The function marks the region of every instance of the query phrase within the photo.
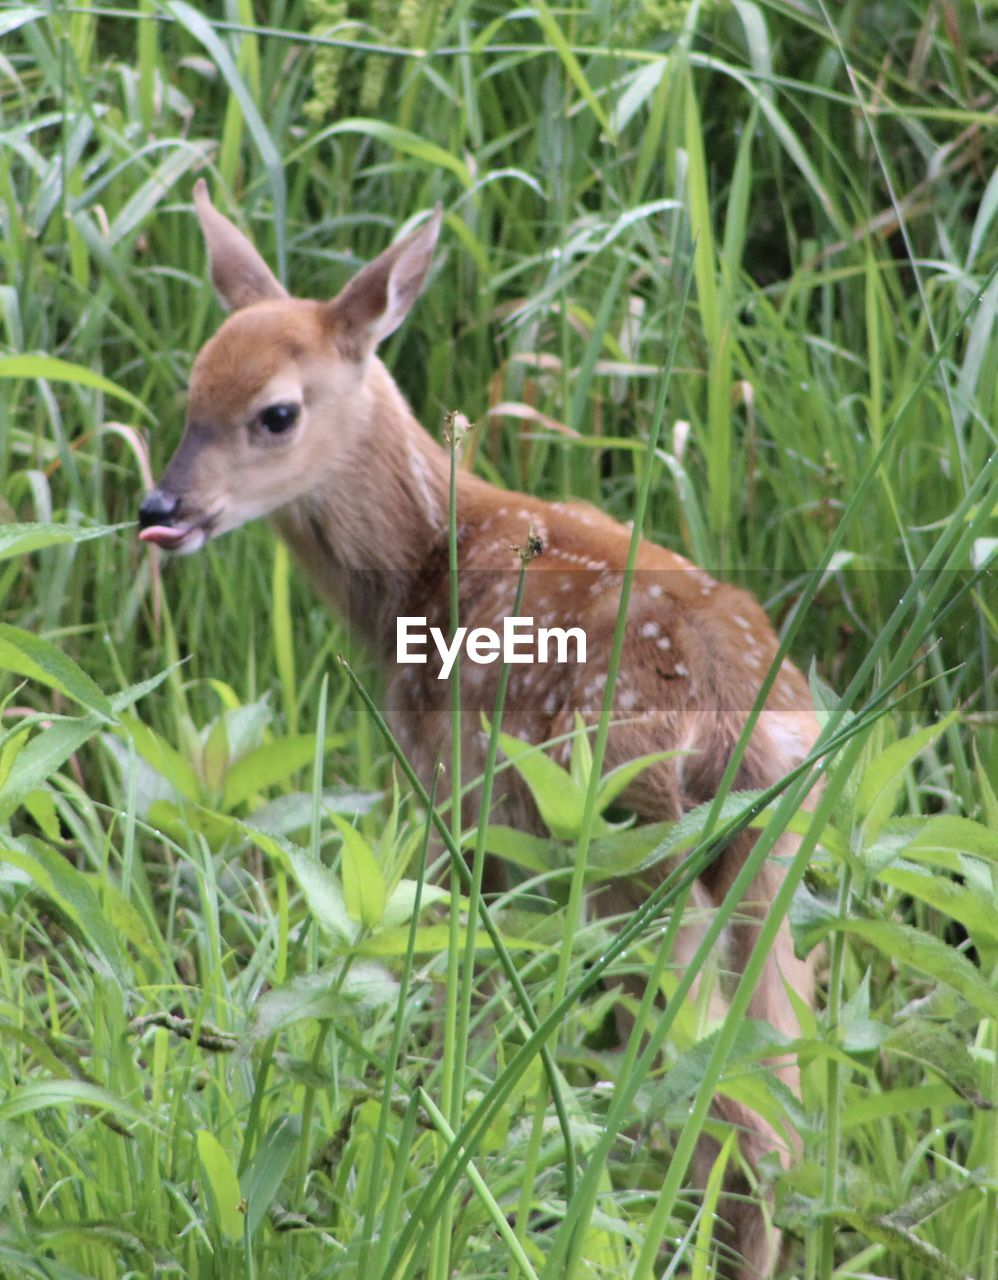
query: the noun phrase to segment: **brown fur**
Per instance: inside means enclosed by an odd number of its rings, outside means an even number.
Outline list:
[[[389,719],[418,771],[427,778],[450,734],[447,683],[437,680],[432,648],[427,666],[395,666],[395,618],[415,614],[447,629],[447,456],[417,422],[373,348],[400,322],[420,289],[435,244],[439,215],[370,264],[329,304],[288,299],[243,235],[212,208],[201,183],[196,199],[218,289],[235,310],[193,364],[186,434],[162,482],[161,494],[180,501],[170,520],[194,545],[259,515],[268,515],[319,593],[347,618],[389,671]],[[685,754],[644,771],[622,800],[646,822],[673,819],[715,793],[745,718],[778,646],[759,604],[740,589],[721,584],[670,550],[641,543],[605,764],[608,768],[649,752],[681,748]],[[523,612],[545,625],[582,626],[589,637],[589,662],[512,668],[504,727],[521,738],[542,742],[572,731],[576,712],[592,725],[598,718],[630,534],[622,526],[582,503],[554,504],[496,488],[461,471],[457,491],[462,624],[498,628],[511,609],[519,563],[510,548],[537,533],[544,549],[528,567]],[[801,760],[817,735],[806,684],[791,664],[783,664],[746,753],[736,785],[765,788]],[[794,954],[784,925],[748,1011],[793,1038],[799,1031],[783,982],[810,1001],[812,976]],[[722,1230],[725,1245],[743,1257],[738,1280],[770,1276],[779,1244],[758,1205],[729,1200]],[[462,668],[464,776],[475,777],[485,764],[480,715],[491,712],[500,665]],[[727,937],[725,964],[742,971],[783,874],[777,857],[765,864]],[[789,1158],[787,1146],[760,1117],[721,1097],[716,1112],[742,1129],[742,1154],[753,1167],[768,1150]],[[723,901],[751,846],[751,836],[737,839],[695,889],[693,902],[706,910]],[[535,830],[541,826],[529,795],[511,771],[505,771],[497,806],[499,818]],[[628,911],[647,896],[648,882],[615,882],[592,895],[593,909],[607,917]],[[287,434],[271,437],[261,425],[263,411],[275,401],[300,405],[300,419]],[[705,927],[692,921],[680,931],[678,964],[689,961]],[[715,1147],[705,1139],[698,1156],[698,1177],[705,1178]],[[791,1089],[799,1085],[795,1063],[774,1066]],[[735,1174],[728,1191],[748,1190]]]

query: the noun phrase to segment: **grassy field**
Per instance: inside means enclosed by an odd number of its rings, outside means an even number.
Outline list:
[[[718,1088],[797,1128],[805,1154],[791,1173],[772,1172],[791,1276],[998,1280],[998,761],[990,664],[994,644],[998,255],[997,13],[961,0],[823,6],[819,0],[619,0],[568,7],[332,0],[65,6],[0,6],[0,1019],[0,1275],[63,1280],[161,1276],[410,1280],[714,1275],[713,1198],[684,1181],[690,1150]],[[801,952],[823,946],[820,1012],[804,1017],[802,1102],[780,1093],[762,1064],[773,1039],[734,1008],[717,1028],[689,1001],[636,1010],[653,1043],[608,1048],[613,973],[654,967],[666,996],[677,988],[661,938],[683,885],[674,883],[618,931],[569,917],[563,889],[574,841],[551,844],[557,864],[481,921],[469,966],[460,904],[416,886],[427,851],[428,814],[378,725],[376,675],[330,618],[263,527],[248,527],[189,559],[162,562],[135,538],[136,506],[178,441],[189,361],[220,320],[190,202],[198,174],[298,294],[329,297],[412,216],[443,202],[442,246],[424,298],[382,354],[431,431],[453,410],[477,424],[463,461],[486,477],[548,497],[579,495],[627,521],[645,491],[647,535],[756,592],[812,683],[826,728],[814,767],[826,780],[816,815],[794,815],[807,775],[773,802],[765,839],[789,824],[805,833],[789,912]],[[695,867],[722,829],[757,816],[735,795],[673,836]]]

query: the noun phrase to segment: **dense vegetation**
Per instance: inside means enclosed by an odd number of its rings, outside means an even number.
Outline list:
[[[789,1233],[787,1275],[998,1278],[998,800],[989,646],[994,643],[996,316],[996,21],[962,0],[823,6],[819,0],[602,0],[573,7],[331,0],[64,6],[0,8],[0,558],[0,1272],[11,1277],[539,1277],[711,1275],[713,1198],[684,1184],[685,1159],[718,1087],[799,1129],[804,1159],[776,1181],[776,1217]],[[676,989],[661,940],[680,882],[616,933],[568,916],[564,891],[574,840],[552,841],[547,876],[523,854],[523,887],[466,946],[468,924],[433,887],[417,892],[428,818],[364,695],[378,680],[320,607],[262,526],[244,529],[189,560],[162,562],[135,540],[135,507],[177,440],[190,357],[219,321],[190,204],[198,173],[298,293],[328,297],[415,214],[442,200],[446,218],[440,258],[420,306],[383,353],[427,426],[458,409],[476,424],[462,464],[533,493],[587,497],[627,521],[644,485],[647,534],[757,592],[812,680],[827,728],[815,767],[826,779],[817,814],[792,816],[808,777],[791,780],[765,835],[791,823],[804,834],[791,917],[802,951],[824,945],[821,1012],[804,1018],[802,1103],[777,1091],[762,1063],[773,1039],[734,1011],[716,1028],[689,1002],[635,1011],[665,1044],[611,1048],[612,973],[656,964],[664,994]],[[754,799],[734,797],[672,835],[696,866],[722,829],[758,819]],[[558,783],[560,811],[589,785],[580,752],[576,783]]]

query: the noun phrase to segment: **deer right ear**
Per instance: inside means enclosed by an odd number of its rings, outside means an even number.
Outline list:
[[[213,207],[205,180],[199,178],[194,187],[194,203],[208,250],[212,279],[221,301],[228,309],[236,310],[260,301],[288,297],[288,293],[275,277],[247,237],[227,218]]]
[[[399,326],[418,296],[432,260],[441,225],[442,208],[439,202],[426,222],[385,251],[359,271],[329,305],[329,318],[357,356],[364,356]]]

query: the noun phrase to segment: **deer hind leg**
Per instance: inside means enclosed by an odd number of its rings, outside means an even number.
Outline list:
[[[730,1169],[725,1183],[722,1217],[715,1235],[722,1249],[721,1275],[740,1280],[768,1280],[780,1259],[781,1234],[771,1226],[744,1167]],[[808,1005],[814,1005],[814,977],[811,965],[796,958],[789,926],[784,918],[765,960],[747,1009],[748,1017],[766,1022],[789,1041],[800,1036],[798,1017],[787,990],[791,990]],[[796,837],[785,835],[779,839],[770,858],[757,874],[728,929],[732,983],[743,973],[757,944],[762,924],[784,878],[784,866],[795,850]],[[791,1128],[779,1135],[766,1120],[733,1099],[721,1097],[714,1101],[717,1115],[740,1130],[740,1152],[750,1170],[758,1171],[765,1156],[775,1152],[784,1168],[799,1150],[799,1142]],[[754,836],[745,834],[734,841],[707,877],[712,900],[720,906],[753,846]],[[800,1091],[799,1069],[794,1057],[785,1054],[763,1064],[797,1095]],[[706,1178],[719,1147],[708,1138],[697,1151],[695,1175],[700,1183]]]
[[[784,1165],[788,1162],[789,1144],[764,1118],[740,1102],[719,1092],[711,1103],[712,1118],[737,1130],[739,1151],[729,1161],[713,1234],[719,1248],[718,1276],[726,1280],[769,1280],[777,1265],[781,1244],[780,1233],[771,1224],[771,1198],[756,1187],[765,1158],[775,1151]],[[673,973],[681,976],[692,963],[717,904],[702,882],[692,884],[682,923],[677,932],[668,964]],[[632,911],[647,897],[647,888],[631,882],[613,882],[593,898],[593,906],[600,915],[614,918]],[[708,1025],[719,1025],[728,1011],[719,983],[709,970],[696,978],[688,998],[694,1002],[707,1002],[703,1011]],[[691,1183],[703,1190],[720,1151],[720,1145],[712,1133],[703,1133],[697,1143],[690,1170]],[[633,1017],[622,1003],[617,1010],[617,1032],[624,1044],[633,1032]],[[720,943],[724,953],[721,967],[727,969],[733,964],[732,930],[725,930]],[[643,996],[643,983],[636,977],[623,980],[621,987],[636,1000]],[[750,1017],[771,1017],[770,1005],[765,999],[750,1010]]]
[[[762,974],[748,1005],[748,1016],[767,1022],[784,1036],[792,1040],[800,1036],[800,1025],[788,991],[792,991],[810,1007],[814,1002],[814,975],[810,964],[796,957],[788,921],[784,918],[764,963]],[[767,862],[756,878],[731,928],[731,939],[733,966],[739,973],[745,970],[757,942],[762,923],[783,879],[784,868],[776,862]],[[795,1062],[781,1058],[773,1064],[781,1079],[795,1092],[799,1092],[799,1072]],[[772,856],[783,864],[791,857],[797,844],[796,837],[784,835],[777,843]]]
[[[782,1236],[771,1224],[771,1196],[759,1188],[765,1158],[773,1152],[785,1167],[793,1152],[793,1140],[778,1133],[766,1119],[738,1101],[719,1093],[712,1101],[712,1116],[737,1130],[739,1153],[729,1162],[714,1235],[719,1247],[719,1275],[727,1280],[769,1280],[778,1265]],[[784,980],[810,1003],[813,987],[810,969],[794,957],[789,927],[783,922],[748,1007],[748,1016],[766,1021],[790,1040],[799,1037],[798,1023],[784,985]],[[753,845],[753,835],[738,837],[691,891],[687,906],[688,919],[678,930],[671,963],[679,973],[687,969],[702,941],[712,911],[720,905]],[[756,878],[734,918],[722,934],[723,966],[735,980],[744,970],[758,938],[760,926],[781,883],[787,848],[786,837]],[[675,816],[691,802],[678,798],[676,774],[669,763],[647,770],[621,801],[649,822]],[[594,906],[602,916],[631,911],[647,898],[648,885],[619,880],[594,897]],[[695,1185],[704,1187],[721,1148],[712,1134],[700,1137],[690,1172]],[[720,1022],[728,1008],[719,989],[703,994],[698,981],[691,991],[692,998],[707,998],[710,1021]],[[800,1089],[796,1063],[788,1058],[770,1066],[795,1093]],[[654,748],[654,743],[629,741],[622,749],[618,739],[613,757],[632,758]],[[627,1020],[617,1020],[624,1035],[631,1031]]]

